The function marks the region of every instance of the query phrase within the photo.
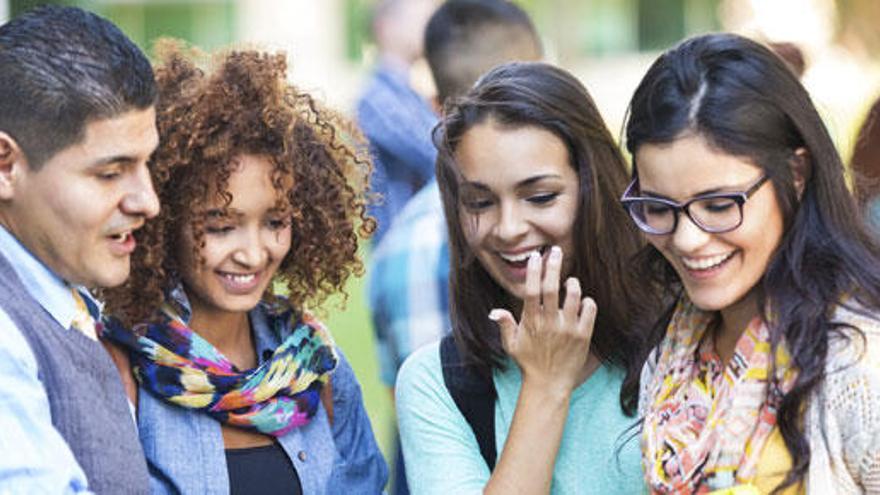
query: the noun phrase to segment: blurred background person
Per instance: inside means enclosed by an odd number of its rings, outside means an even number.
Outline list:
[[[866,219],[875,231],[880,232],[880,200],[878,196],[880,192],[880,121],[880,97],[871,106],[859,130],[850,162],[853,179],[855,197]]]
[[[379,241],[408,199],[432,177],[436,152],[430,141],[430,131],[436,123],[436,117],[428,101],[410,86],[410,70],[413,64],[423,56],[423,38],[425,26],[436,5],[437,0],[384,0],[376,5],[370,26],[378,49],[378,61],[357,104],[357,121],[369,142],[374,165],[373,189],[379,196],[370,211],[379,223],[373,242]]]
[[[393,390],[398,369],[409,354],[419,347],[438,340],[450,331],[448,308],[449,251],[444,213],[436,180],[432,180],[408,202],[372,255],[368,289],[382,382]],[[518,5],[506,0],[449,0],[436,10],[428,23],[425,33],[426,56],[435,82],[438,102],[447,102],[466,93],[482,74],[499,64],[510,61],[536,61],[542,56],[541,42],[529,17]],[[400,453],[396,457],[395,494],[405,493],[406,479]]]

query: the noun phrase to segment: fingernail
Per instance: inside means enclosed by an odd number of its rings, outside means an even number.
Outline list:
[[[493,309],[488,315],[489,319],[496,322],[500,321],[501,317],[501,310],[497,309]]]
[[[536,262],[540,260],[540,253],[536,251],[533,251],[529,256],[529,263],[532,263]]]
[[[550,256],[554,259],[558,259],[560,258],[562,254],[561,249],[559,246],[552,246]]]

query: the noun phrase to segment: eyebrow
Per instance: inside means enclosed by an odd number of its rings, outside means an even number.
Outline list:
[[[137,162],[137,159],[135,157],[126,155],[111,155],[113,156],[103,157],[98,159],[91,163],[88,167],[89,169],[93,169],[116,163],[119,163],[123,165],[129,165]]]
[[[206,211],[205,213],[206,217],[211,218],[238,217],[243,216],[243,213],[235,209],[231,208],[214,208]]]
[[[517,183],[514,188],[518,189],[525,188],[543,180],[550,179],[563,179],[559,174],[542,174],[529,177]],[[475,181],[465,181],[463,185],[486,191],[490,190],[489,186],[481,182]]]
[[[710,188],[698,192],[685,199],[685,200],[713,194],[724,193],[739,193],[745,190],[741,188],[748,186],[720,186],[718,187]],[[641,190],[640,194],[645,197],[650,197],[668,200],[676,202],[678,201],[668,196],[648,190]]]

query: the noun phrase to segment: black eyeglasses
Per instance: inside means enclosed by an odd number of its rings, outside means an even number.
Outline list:
[[[762,175],[759,180],[743,192],[734,192],[714,193],[698,196],[681,203],[661,198],[634,196],[629,196],[637,183],[637,178],[632,181],[622,196],[621,201],[638,227],[646,233],[657,235],[671,234],[676,230],[680,212],[684,212],[695,225],[707,233],[725,233],[735,229],[741,225],[743,218],[743,205],[768,179],[768,175]]]

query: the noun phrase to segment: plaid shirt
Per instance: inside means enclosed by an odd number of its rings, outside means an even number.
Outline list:
[[[424,345],[438,340],[449,331],[448,298],[449,253],[446,226],[437,182],[432,180],[406,205],[373,254],[369,271],[368,294],[376,334],[381,376],[384,383],[393,387],[398,368],[410,353]]]

